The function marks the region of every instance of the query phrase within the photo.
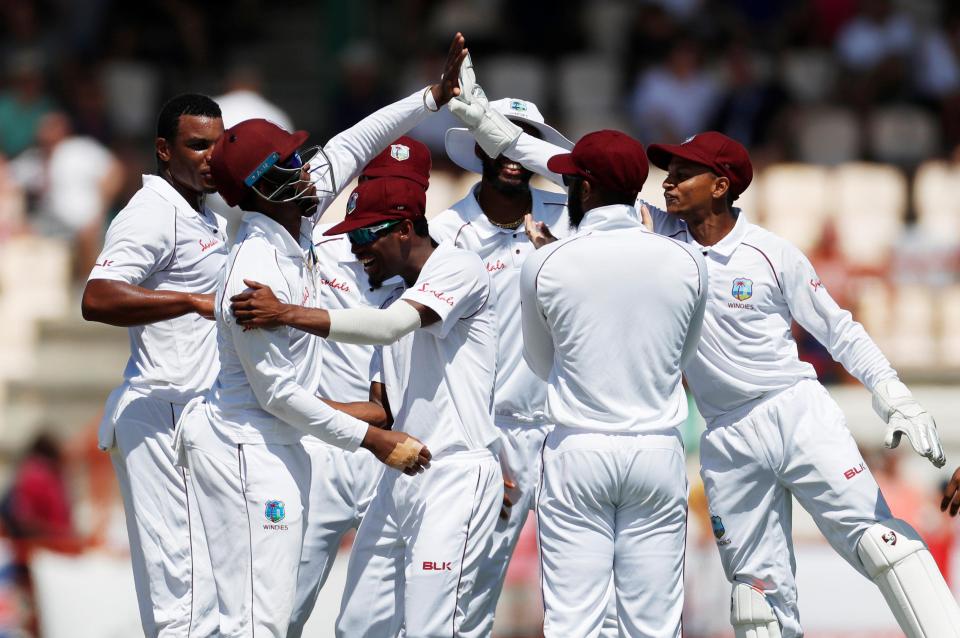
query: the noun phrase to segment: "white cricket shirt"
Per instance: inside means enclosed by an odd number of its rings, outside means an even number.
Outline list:
[[[120,281],[152,290],[168,290],[203,294],[214,293],[227,256],[225,220],[206,208],[198,212],[163,178],[153,175],[143,175],[143,186],[110,224],[103,248],[89,278]],[[192,313],[171,319],[128,328],[131,352],[124,374],[126,383],[161,400],[183,404],[210,389],[219,369],[214,322]]]
[[[402,286],[402,279],[390,279],[379,288],[372,288],[361,264],[352,252],[347,235],[322,236],[333,224],[317,225],[313,233],[317,263],[314,275],[316,282],[319,307],[327,309],[346,309],[360,307],[382,308],[389,300],[399,296],[397,289]],[[323,339],[323,363],[317,393],[322,397],[343,402],[368,401],[371,379],[371,363],[375,346],[345,343]]]
[[[427,260],[416,282],[399,297],[428,306],[439,315],[440,321],[412,332],[393,344],[379,349],[373,365],[380,365],[394,416],[394,429],[409,433],[425,443],[434,456],[447,452],[483,449],[498,440],[498,432],[493,421],[493,396],[496,379],[497,327],[495,312],[496,294],[483,263],[477,255],[445,243],[439,245]]]
[[[317,297],[311,270],[314,266],[310,253],[311,221],[303,220],[300,241],[295,240],[280,224],[260,213],[248,212],[244,217],[217,291],[217,321],[219,354],[222,368],[206,404],[214,428],[229,440],[240,443],[295,443],[308,433],[328,443],[349,450],[357,449],[366,432],[366,424],[328,406],[315,396],[322,363],[320,359],[321,344],[318,338],[293,328],[243,330],[230,311],[230,297],[246,289],[243,279],[250,279],[269,286],[282,302],[314,307]]]
[[[696,243],[683,221],[657,209],[651,210],[657,232],[687,243],[705,255],[708,264],[710,287],[700,344],[695,358],[686,370],[688,384],[708,425],[721,424],[721,417],[742,414],[769,393],[789,388],[802,379],[817,379],[813,366],[799,360],[796,344],[791,333],[791,321],[795,320],[828,349],[832,356],[870,390],[881,380],[897,375],[890,364],[851,313],[839,307],[826,290],[806,256],[789,242],[751,223],[739,209],[736,224],[729,234],[713,246],[703,247]]]
[[[519,423],[541,423],[545,421],[546,383],[534,374],[523,359],[523,341],[521,327],[519,282],[521,266],[535,248],[527,238],[522,225],[514,230],[502,229],[490,223],[476,199],[479,183],[462,199],[430,221],[430,233],[437,242],[447,242],[475,253],[483,260],[497,294],[496,314],[499,334],[497,387],[495,391],[495,412],[498,422],[509,420]],[[562,238],[570,233],[565,195],[531,188],[533,218],[547,224],[555,236]]]
[[[638,225],[632,206],[614,205],[589,210],[575,235],[541,248],[523,264],[520,285],[524,354],[532,370],[548,382],[546,412],[554,424],[600,432],[663,433],[682,424],[687,416],[687,404],[681,378],[682,363],[694,353],[705,306],[707,282],[706,266],[701,255],[686,245],[652,233]]]

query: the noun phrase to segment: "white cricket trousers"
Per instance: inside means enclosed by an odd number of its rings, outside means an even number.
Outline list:
[[[611,573],[613,577],[620,634],[634,638],[679,638],[683,597],[683,572],[687,510],[687,483],[682,442],[677,432],[661,434],[627,434],[592,432],[558,425],[547,437],[543,453],[543,473],[537,506],[545,612],[544,633],[547,638],[593,638],[600,637],[608,602]]]
[[[310,458],[302,444],[253,444],[232,442],[212,425],[204,404],[187,410],[179,425],[182,450],[194,488],[209,549],[219,608],[219,636],[226,638],[285,638],[293,610],[306,520],[309,514]]]
[[[781,624],[783,638],[796,638],[803,635],[798,616],[794,549],[792,539],[792,497],[808,511],[832,547],[860,573],[866,575],[856,549],[863,532],[877,522],[892,518],[887,504],[845,424],[844,415],[824,387],[814,380],[804,380],[764,401],[739,418],[730,419],[707,430],[701,437],[701,471],[721,561],[729,582],[743,582],[763,592]],[[842,602],[838,601],[837,612],[842,613]]]
[[[135,585],[143,631],[148,638],[204,638],[217,635],[215,592],[205,539],[202,533],[196,502],[185,470],[176,466],[173,444],[175,424],[185,406],[156,399],[127,386],[122,386],[108,398],[101,433],[101,445],[109,449],[123,500]]]
[[[359,528],[352,550],[336,633],[341,638],[393,638],[403,629],[406,638],[467,637],[481,636],[481,610],[476,598],[475,583],[479,565],[489,554],[490,538],[502,503],[503,489],[501,468],[495,456],[487,449],[442,454],[432,460],[429,469],[413,478],[391,469],[385,469],[374,498]]]
[[[484,616],[484,635],[491,635],[496,608],[503,586],[509,562],[529,512],[534,506],[541,473],[540,463],[543,444],[553,426],[548,424],[523,424],[498,420],[497,425],[500,432],[499,460],[504,474],[512,479],[516,487],[506,491],[513,504],[506,520],[498,516],[492,535],[489,554],[479,566],[475,588],[478,603]]]
[[[376,488],[385,467],[372,453],[362,449],[350,452],[306,436],[303,444],[311,459],[310,502],[297,581],[296,601],[287,637],[299,638],[333,565],[343,537],[349,530],[357,528],[376,492]]]

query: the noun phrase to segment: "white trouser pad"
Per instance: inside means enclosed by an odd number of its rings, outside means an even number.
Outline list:
[[[781,638],[779,623],[771,606],[761,592],[743,583],[736,583],[732,591],[731,620],[736,638]]]
[[[902,520],[890,519],[871,526],[863,535],[858,546],[858,553],[872,581],[878,586],[902,629],[909,638],[960,638],[960,610],[925,544],[915,530]]]

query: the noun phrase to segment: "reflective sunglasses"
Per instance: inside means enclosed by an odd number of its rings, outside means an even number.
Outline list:
[[[404,220],[393,220],[378,225],[366,227],[350,231],[347,233],[349,241],[355,246],[361,246],[372,243],[377,239],[381,237],[380,233],[394,226]]]

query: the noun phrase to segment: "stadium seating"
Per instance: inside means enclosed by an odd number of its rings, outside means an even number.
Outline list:
[[[778,164],[763,170],[761,183],[751,185],[747,192],[754,191],[761,217],[760,221],[771,231],[784,237],[805,251],[811,250],[818,242],[829,214],[828,202],[829,194],[829,170],[821,166],[802,164]]]
[[[841,251],[852,264],[868,267],[882,267],[889,256],[890,250],[904,228],[904,222],[907,200],[907,181],[903,173],[893,166],[856,162],[837,166],[832,172],[829,198],[837,228]]]
[[[829,165],[834,165],[854,160],[860,156],[861,144],[861,136],[860,125],[853,113],[846,109],[835,107],[817,107],[802,108],[798,114],[794,132],[798,159],[804,162]]]
[[[893,106],[876,110],[871,116],[868,125],[868,152],[875,160],[902,165],[912,165],[936,154],[939,146],[939,129],[937,121],[928,111],[912,106]]]

